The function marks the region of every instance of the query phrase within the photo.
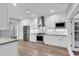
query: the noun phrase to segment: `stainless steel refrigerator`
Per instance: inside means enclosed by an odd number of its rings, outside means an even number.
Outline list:
[[[29,41],[30,37],[30,26],[24,26],[23,29],[23,40],[25,41]]]

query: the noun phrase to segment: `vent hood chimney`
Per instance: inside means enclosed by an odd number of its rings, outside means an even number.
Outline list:
[[[42,16],[40,18],[39,16],[38,23],[38,27],[45,27],[45,18],[46,17]]]

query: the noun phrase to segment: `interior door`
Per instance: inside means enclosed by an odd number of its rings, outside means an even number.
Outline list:
[[[17,36],[17,24],[13,22],[10,22],[10,36],[11,38],[15,38],[16,40]]]
[[[24,26],[23,29],[23,40],[25,41],[29,41],[30,37],[30,27],[28,26]]]

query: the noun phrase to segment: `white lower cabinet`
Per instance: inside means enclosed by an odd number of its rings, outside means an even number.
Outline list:
[[[36,34],[30,34],[30,41],[32,42],[36,42]]]
[[[44,38],[44,43],[47,44],[55,46],[64,47],[66,47],[66,37],[64,36],[57,36],[49,35],[45,35]]]
[[[66,36],[61,36],[55,35],[57,36],[53,35],[44,35],[44,39],[42,40],[44,40],[44,44],[46,44],[56,46],[62,47],[66,48],[67,47],[66,44],[67,46],[67,41]],[[36,38],[36,34],[30,34],[30,41],[33,42],[37,42]]]

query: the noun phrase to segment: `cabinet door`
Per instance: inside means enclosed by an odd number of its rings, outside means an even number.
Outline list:
[[[4,3],[6,4],[2,3],[4,4],[0,4],[0,30],[8,29],[9,22],[8,21],[8,4]]]
[[[67,47],[67,39],[66,38],[68,37],[62,36],[58,36],[58,46],[63,47]]]
[[[62,47],[66,47],[66,37],[62,36],[55,36],[45,35],[44,38],[44,43],[47,44],[57,46]]]
[[[30,34],[30,41],[32,42],[36,42],[36,35],[34,34]]]
[[[44,43],[46,44],[53,45],[57,45],[57,38],[55,36],[45,35],[44,38]]]

